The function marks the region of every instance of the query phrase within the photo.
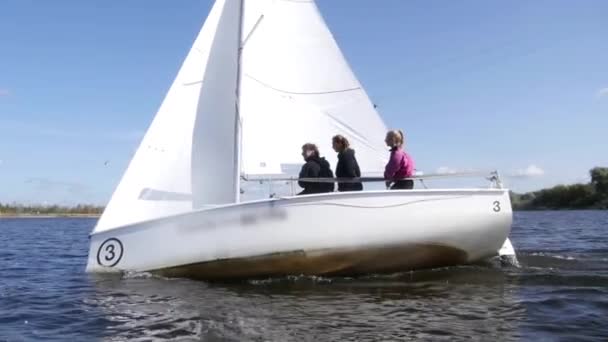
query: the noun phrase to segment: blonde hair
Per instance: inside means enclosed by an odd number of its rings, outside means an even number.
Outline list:
[[[344,150],[350,147],[350,144],[347,138],[341,135],[336,135],[332,138],[332,142],[340,144],[343,148]]]
[[[394,147],[402,147],[405,141],[403,132],[400,130],[391,130],[387,132],[386,139],[391,141],[391,146]]]

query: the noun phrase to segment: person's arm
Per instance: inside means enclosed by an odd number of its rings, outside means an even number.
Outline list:
[[[308,163],[305,163],[302,167],[300,172],[299,174],[299,178],[305,178],[308,171]],[[306,188],[305,187],[307,183],[302,181],[298,181],[298,185],[302,188]]]
[[[300,173],[299,178],[314,178],[319,177],[320,167],[315,163],[306,163],[302,168]],[[305,187],[311,183],[311,182],[302,181],[298,181],[298,185],[303,188],[307,188]]]
[[[358,166],[355,158],[354,155],[348,155],[347,157],[343,158],[343,177],[350,178],[358,177],[357,172]]]
[[[354,168],[355,176],[356,177],[361,177],[361,173],[360,168],[356,159],[356,158],[353,157]]]
[[[394,152],[392,152],[390,156],[389,162],[387,164],[385,168],[384,178],[388,181],[392,181],[394,179],[395,175],[399,169],[400,165],[400,159],[398,153]]]

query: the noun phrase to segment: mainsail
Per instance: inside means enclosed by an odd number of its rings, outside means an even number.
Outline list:
[[[386,127],[347,63],[322,17],[314,1],[288,1],[254,0],[245,2],[244,25],[243,34],[245,38],[243,49],[241,71],[241,93],[240,100],[242,127],[242,172],[247,175],[284,173],[286,165],[302,163],[300,148],[304,143],[311,142],[318,145],[322,154],[335,166],[336,158],[331,146],[331,137],[337,133],[347,137],[355,150],[361,168],[365,173],[383,170],[387,153],[383,143]]]
[[[335,165],[335,154],[331,149],[331,136],[341,134],[350,139],[363,173],[381,171],[387,154],[383,144],[385,125],[347,63],[313,1],[275,0],[217,0],[168,93],[94,231],[101,231],[152,219],[190,211],[212,205],[234,202],[239,185],[236,172],[245,175],[269,175],[285,173],[288,165],[301,164],[300,146],[308,141],[318,144],[323,154]]]

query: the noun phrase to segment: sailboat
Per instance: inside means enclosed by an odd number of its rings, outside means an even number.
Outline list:
[[[307,142],[316,142],[322,151],[331,151],[331,136],[341,134],[350,140],[364,174],[371,175],[383,170],[389,153],[383,143],[386,126],[346,61],[314,2],[295,0],[217,0],[120,182],[91,234],[87,271],[94,273],[134,271],[149,272],[166,276],[202,279],[225,279],[296,275],[351,275],[396,272],[477,262],[498,255],[515,255],[508,237],[511,228],[512,212],[508,191],[496,181],[489,188],[457,189],[376,190],[353,192],[338,192],[297,196],[290,195],[245,200],[241,195],[243,184],[248,180],[265,179],[271,181],[287,177],[294,166],[301,165],[300,147]],[[328,160],[335,166],[335,158],[328,156]]]

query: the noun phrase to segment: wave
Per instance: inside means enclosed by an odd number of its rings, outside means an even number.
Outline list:
[[[534,252],[529,255],[535,256],[539,256],[553,258],[565,260],[577,260],[575,257],[566,255],[567,256],[557,254],[553,254],[545,252]]]

